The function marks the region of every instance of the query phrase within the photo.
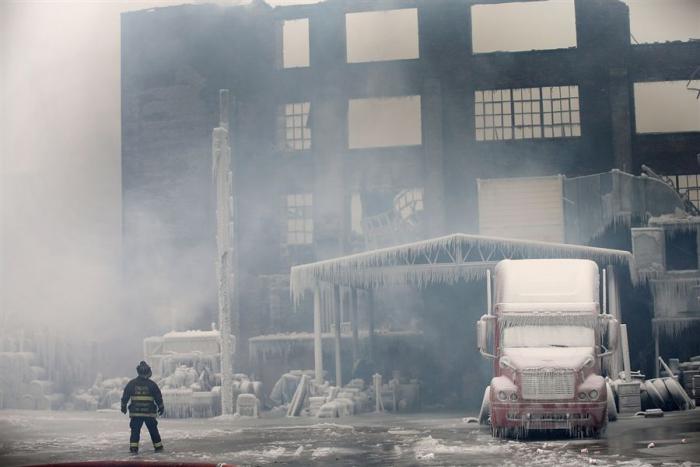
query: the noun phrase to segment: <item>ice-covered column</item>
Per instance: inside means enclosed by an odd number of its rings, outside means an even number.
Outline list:
[[[370,362],[374,362],[375,344],[375,311],[374,294],[374,290],[370,289],[367,292],[367,304],[368,326],[368,346],[369,350],[368,353]]]
[[[332,301],[334,321],[334,332],[335,354],[335,362],[336,384],[337,387],[342,387],[342,372],[341,339],[341,324],[340,303],[341,299],[339,286],[335,285],[333,288],[333,301]]]
[[[350,316],[352,335],[351,347],[352,351],[353,367],[357,363],[359,356],[359,342],[358,319],[358,299],[357,288],[351,287],[349,298]]]
[[[229,95],[228,90],[220,90],[220,119],[219,126],[213,130],[212,139],[213,176],[216,193],[216,218],[217,226],[216,231],[217,253],[216,264],[218,288],[219,316],[221,337],[222,399],[222,414],[234,414],[233,387],[233,356],[234,346],[232,333],[239,330],[231,324],[237,324],[237,319],[232,319],[232,314],[238,313],[234,304],[234,219],[233,176],[228,117],[229,113]]]
[[[319,285],[317,283],[314,288],[314,348],[315,370],[315,382],[319,385],[323,384],[323,370],[322,347],[322,331],[321,312],[322,314],[321,305],[321,293]]]
[[[608,309],[609,314],[611,315],[620,322],[622,322],[620,310],[620,299],[617,285],[616,272],[612,265],[608,265],[606,268],[607,293]],[[623,354],[622,345],[619,345],[611,357],[610,366],[611,377],[614,379],[618,377],[619,373],[623,370]]]

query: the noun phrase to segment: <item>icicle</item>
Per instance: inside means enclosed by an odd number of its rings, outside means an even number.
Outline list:
[[[669,318],[653,319],[652,324],[654,331],[658,333],[672,338],[676,338],[694,326],[697,327],[700,325],[700,318],[683,317],[681,318]]]
[[[299,303],[305,291],[312,289],[319,281],[362,288],[374,288],[401,285],[411,285],[420,288],[435,284],[453,284],[463,280],[469,281],[484,278],[486,269],[492,265],[488,258],[483,261],[462,263],[463,258],[454,258],[456,251],[470,251],[474,248],[479,248],[492,254],[497,250],[506,257],[584,258],[611,264],[622,264],[628,266],[633,283],[638,281],[633,258],[630,252],[593,247],[461,234],[453,235],[387,248],[292,267],[290,277],[290,290],[294,303]],[[439,253],[451,255],[455,261],[447,263],[437,263]],[[417,260],[423,261],[427,258],[434,258],[434,262],[415,264]]]

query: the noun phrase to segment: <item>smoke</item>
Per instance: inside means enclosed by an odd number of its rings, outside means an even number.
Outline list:
[[[137,359],[141,353],[140,339],[149,333],[169,330],[175,313],[177,324],[185,327],[198,317],[184,312],[201,309],[206,297],[191,291],[202,284],[185,273],[201,263],[213,270],[213,260],[198,248],[179,248],[163,239],[164,263],[180,267],[177,271],[167,271],[163,277],[173,278],[182,299],[177,306],[164,302],[150,308],[150,314],[138,317],[124,308],[140,298],[148,300],[165,293],[166,283],[159,277],[131,277],[122,275],[120,83],[120,13],[125,10],[164,6],[166,2],[85,3],[57,2],[4,2],[0,5],[2,61],[1,99],[3,107],[0,124],[2,130],[1,221],[0,311],[5,333],[20,329],[47,329],[66,338],[104,342],[106,355],[131,345],[129,356]],[[159,217],[145,208],[142,218],[151,220],[139,228],[145,238],[162,238]],[[122,295],[122,284],[126,284],[127,296]]]
[[[135,227],[145,238],[158,238],[157,258],[130,258],[136,269],[122,274],[122,243],[120,93],[120,12],[179,4],[182,0],[140,2],[0,2],[0,152],[0,313],[7,329],[42,326],[67,336],[94,339],[117,351],[129,347],[127,354],[134,357],[142,352],[138,341],[146,334],[167,331],[174,323],[179,329],[202,324],[203,317],[214,315],[210,305],[215,304],[214,263],[208,246],[189,245],[164,235],[165,225],[158,212],[142,205],[141,223]],[[154,259],[159,274],[147,276],[138,266]],[[684,25],[697,15],[678,13],[669,21]],[[679,7],[697,8],[697,2],[678,2]],[[640,37],[643,24],[633,23],[633,32]],[[177,301],[163,300],[176,290]],[[687,32],[685,37],[698,37],[697,30]],[[280,0],[269,1],[273,4],[291,3]]]

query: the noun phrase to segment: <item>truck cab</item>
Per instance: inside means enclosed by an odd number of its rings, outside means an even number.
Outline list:
[[[504,437],[522,437],[532,430],[566,430],[572,435],[598,435],[607,425],[608,394],[602,371],[602,362],[617,346],[619,322],[611,316],[601,312],[600,299],[602,293],[598,266],[594,261],[575,259],[540,259],[534,260],[504,260],[495,265],[494,300],[490,300],[490,281],[489,286],[489,311],[477,323],[478,345],[482,355],[493,360],[493,378],[483,397],[488,408],[493,435]]]

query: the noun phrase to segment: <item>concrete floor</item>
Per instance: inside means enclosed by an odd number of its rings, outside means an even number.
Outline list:
[[[297,418],[159,420],[166,452],[154,455],[145,427],[142,434],[141,453],[136,458],[128,453],[128,418],[117,412],[62,412],[0,411],[0,465],[7,466],[41,463],[96,460],[151,460],[223,462],[251,465],[277,464],[298,465],[494,465],[503,466],[538,465],[605,465],[609,466],[676,465],[700,465],[700,410],[668,413],[661,419],[623,418],[611,425],[602,439],[537,439],[525,441],[506,441],[492,438],[488,430],[463,420],[461,414],[364,415],[332,420]],[[655,442],[655,448],[646,448],[650,442]]]

